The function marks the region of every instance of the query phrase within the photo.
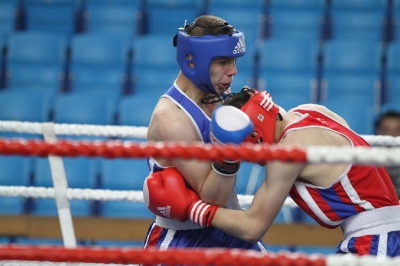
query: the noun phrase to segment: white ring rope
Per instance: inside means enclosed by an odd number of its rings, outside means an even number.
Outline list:
[[[321,163],[345,163],[381,165],[388,166],[400,166],[400,148],[392,148],[376,147],[372,148],[368,147],[358,147],[354,148],[350,147],[320,146],[311,146],[307,148],[307,162],[310,163],[320,164]]]
[[[78,124],[61,124],[53,123],[55,135],[81,135],[103,137],[117,137],[126,138],[126,137],[142,139],[146,139],[147,127],[125,126],[98,125]],[[0,121],[0,131],[23,133],[38,134],[43,134],[42,123],[36,122],[5,121]]]
[[[105,125],[107,126],[99,125],[77,124],[63,124],[53,123],[55,135],[83,135],[90,136],[113,137],[119,137],[123,138],[128,137],[142,139],[146,139],[147,129],[149,128],[142,126],[125,126]],[[0,131],[36,134],[43,134],[42,123],[36,122],[5,121],[4,121],[0,121]],[[400,146],[400,136],[398,137],[387,136],[361,135],[371,146]]]
[[[138,190],[134,191],[128,190],[118,190],[88,189],[68,188],[66,193],[69,200],[85,200],[89,201],[93,200],[102,201],[123,201],[140,202],[144,203],[143,192]],[[9,186],[0,186],[0,196],[7,197],[14,197],[37,198],[55,198],[55,192],[54,188],[40,187]],[[252,201],[254,195],[238,195],[239,202],[241,206],[250,205]],[[297,206],[291,198],[287,198],[284,205],[291,207],[295,207]]]

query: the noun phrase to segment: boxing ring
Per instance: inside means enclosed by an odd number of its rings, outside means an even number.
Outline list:
[[[263,254],[255,251],[216,248],[191,250],[185,249],[165,250],[130,248],[77,247],[69,204],[70,199],[107,201],[106,200],[143,202],[142,191],[115,191],[96,189],[68,189],[62,158],[83,156],[92,158],[101,157],[110,159],[119,158],[170,157],[203,160],[227,158],[236,159],[252,162],[279,160],[289,162],[328,163],[349,163],[400,166],[400,137],[380,136],[363,136],[373,148],[310,147],[306,150],[298,149],[284,149],[266,145],[255,146],[251,144],[216,146],[210,144],[169,142],[160,143],[113,140],[82,141],[64,140],[58,141],[58,136],[66,135],[73,136],[90,136],[112,138],[123,138],[146,139],[147,127],[85,125],[23,122],[15,121],[0,121],[0,131],[36,134],[43,135],[44,140],[30,139],[0,139],[0,154],[4,156],[13,156],[48,157],[52,171],[54,188],[36,187],[14,187],[0,186],[0,197],[11,197],[54,198],[57,206],[64,247],[46,246],[34,246],[0,245],[0,265],[62,264],[141,264],[155,264],[164,263],[172,265],[178,264],[195,265],[324,265],[400,265],[400,257],[390,258],[369,256],[339,255],[325,255],[283,252]],[[249,205],[252,199],[252,195],[239,195],[239,204]],[[288,198],[284,205],[292,206],[296,204]]]

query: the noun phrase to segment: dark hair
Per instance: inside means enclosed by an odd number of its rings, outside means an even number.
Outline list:
[[[225,105],[230,105],[235,107],[239,109],[241,109],[242,106],[247,103],[250,98],[249,88],[246,86],[238,93],[233,94],[230,98],[223,103]]]
[[[192,24],[186,26],[185,30],[189,35],[194,36],[212,35],[227,34],[232,34],[235,30],[234,26],[229,25],[227,21],[219,17],[211,15],[202,15],[195,19]]]
[[[400,113],[396,111],[392,110],[390,110],[386,112],[382,114],[381,114],[377,121],[375,123],[375,127],[376,129],[381,126],[382,121],[387,118],[396,119],[400,119]]]

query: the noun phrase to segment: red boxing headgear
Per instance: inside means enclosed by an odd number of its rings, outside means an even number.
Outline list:
[[[254,124],[254,132],[248,136],[244,141],[256,144],[254,143],[263,143],[274,144],[276,121],[279,111],[279,107],[273,103],[271,95],[267,91],[263,91],[259,92],[254,89],[254,93],[246,104],[242,106],[241,110],[246,113]]]

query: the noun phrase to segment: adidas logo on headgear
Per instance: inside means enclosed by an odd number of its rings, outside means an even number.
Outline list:
[[[244,47],[243,39],[240,39],[237,43],[237,44],[234,49],[233,51],[233,55],[234,54],[245,52],[245,45]]]

